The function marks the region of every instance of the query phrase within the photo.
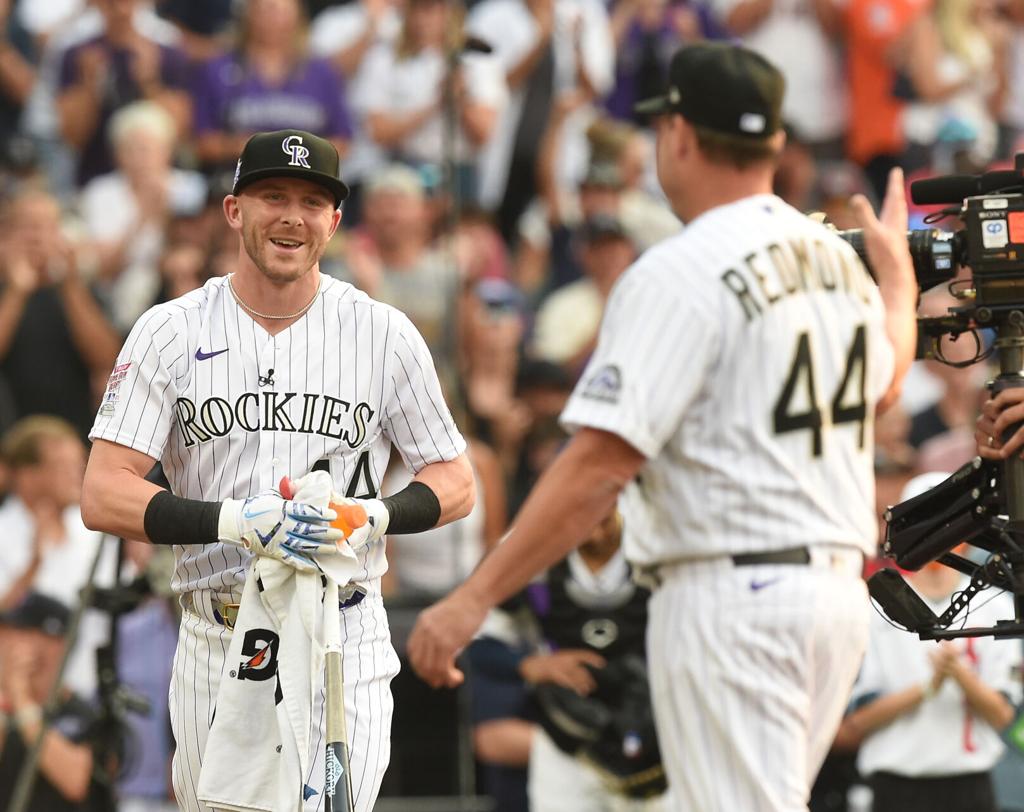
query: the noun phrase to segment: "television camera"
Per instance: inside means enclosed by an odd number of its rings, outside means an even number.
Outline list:
[[[969,586],[953,595],[949,608],[937,616],[894,568],[882,570],[868,579],[868,590],[890,619],[927,640],[981,636],[1024,637],[1024,461],[1016,454],[1002,464],[975,458],[933,489],[888,509],[883,553],[904,570],[916,570],[935,560],[970,577]],[[926,226],[951,217],[960,221],[957,230],[920,229],[907,234],[918,283],[922,291],[946,283],[959,304],[942,316],[918,319],[919,356],[962,367],[997,355],[1000,373],[987,385],[993,396],[1004,390],[1024,386],[1024,153],[1017,154],[1014,169],[920,180],[911,184],[911,198],[918,205],[945,205],[925,218]],[[992,586],[1014,595],[1015,616],[990,627],[955,627],[975,595]],[[953,363],[943,357],[940,340],[947,336],[955,340],[965,335],[974,337],[976,353],[965,362]],[[951,551],[964,541],[988,553],[981,565]],[[861,234],[856,231],[838,232],[857,249],[867,265]],[[960,266],[970,269],[971,279],[957,278]],[[1009,439],[1022,424],[1010,426],[1003,439]],[[989,342],[981,336],[984,330],[995,335]]]

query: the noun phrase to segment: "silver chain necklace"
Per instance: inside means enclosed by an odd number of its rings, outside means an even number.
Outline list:
[[[300,309],[294,313],[285,315],[272,315],[261,313],[252,308],[241,299],[235,290],[232,283],[233,273],[228,275],[227,282],[230,291],[237,304],[244,310],[251,315],[259,318],[271,320],[286,320],[296,318],[304,314],[311,308],[319,293],[322,282],[322,276],[318,275],[318,281],[317,288],[309,302]]]

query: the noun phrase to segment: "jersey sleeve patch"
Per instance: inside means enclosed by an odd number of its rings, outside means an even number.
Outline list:
[[[108,379],[102,402],[98,413],[102,416],[112,416],[115,412],[115,408],[120,396],[120,389],[121,385],[126,378],[133,362],[129,361],[114,367]]]

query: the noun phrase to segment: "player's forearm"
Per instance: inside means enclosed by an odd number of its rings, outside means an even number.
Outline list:
[[[475,503],[476,493],[474,476],[467,457],[463,454],[455,460],[433,463],[420,470],[414,479],[430,488],[439,501],[441,511],[436,527],[467,516]]]
[[[87,470],[82,492],[81,511],[84,523],[91,529],[125,538],[138,539],[148,539],[145,529],[145,514],[150,500],[163,489],[153,483],[149,482],[134,472],[124,469],[105,472],[102,477],[92,474]]]
[[[882,412],[895,402],[899,397],[904,379],[916,355],[917,335],[916,312],[917,288],[911,284],[903,283],[894,280],[880,282],[880,291],[885,308],[885,330],[894,351],[894,368],[893,377],[889,389],[878,404],[878,411]]]
[[[544,474],[526,502],[507,536],[484,560],[459,590],[477,605],[493,607],[524,588],[536,574],[560,560],[585,539],[601,519],[612,509],[621,490],[634,477],[644,461],[640,454],[612,435],[592,430],[582,430],[568,445]]]

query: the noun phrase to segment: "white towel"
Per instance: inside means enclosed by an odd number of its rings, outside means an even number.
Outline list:
[[[245,810],[268,812],[301,812],[313,750],[313,699],[323,684],[323,588],[320,574],[301,573],[272,558],[256,558],[250,565],[217,698],[215,715],[204,753],[198,789],[198,798],[213,808],[235,812]],[[360,568],[355,554],[347,544],[342,544],[340,554],[320,559],[327,576],[344,588]]]

